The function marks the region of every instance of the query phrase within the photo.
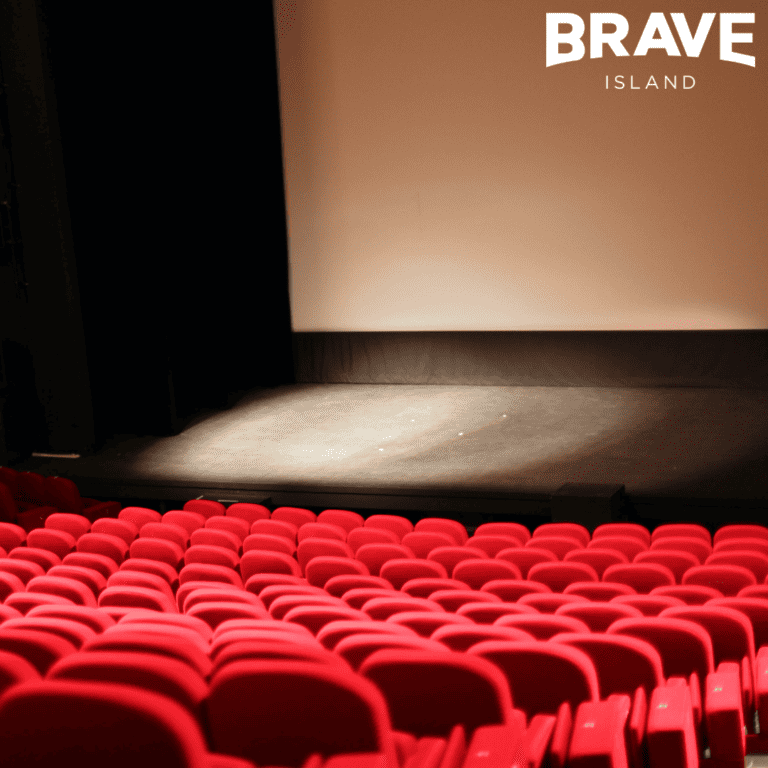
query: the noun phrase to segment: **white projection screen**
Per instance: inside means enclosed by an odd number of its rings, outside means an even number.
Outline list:
[[[582,0],[275,0],[293,331],[699,330],[768,328],[768,6],[765,0],[722,0],[710,7],[693,1],[588,3]],[[547,14],[577,15],[586,28],[578,43],[554,40],[553,55],[585,53],[581,59],[547,65]],[[579,24],[561,23],[553,30],[564,37]]]

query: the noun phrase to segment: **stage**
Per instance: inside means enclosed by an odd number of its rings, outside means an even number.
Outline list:
[[[624,484],[625,514],[638,519],[718,519],[723,516],[762,520],[768,508],[768,391],[760,389],[298,384],[251,391],[227,410],[200,413],[176,436],[160,438],[121,436],[95,454],[75,459],[35,457],[16,468],[72,477],[83,495],[137,502],[152,500],[172,509],[177,501],[198,497],[312,507],[426,512],[469,519],[490,519],[501,516],[548,516],[551,496],[565,483]]]

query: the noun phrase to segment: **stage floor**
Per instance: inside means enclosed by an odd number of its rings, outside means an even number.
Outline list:
[[[36,458],[23,467],[73,478],[86,495],[165,498],[205,496],[239,500],[269,499],[309,506],[405,508],[418,502],[421,509],[457,509],[488,499],[513,502],[522,510],[527,500],[535,507],[566,483],[624,484],[627,498],[764,507],[768,496],[768,390],[684,388],[642,389],[419,385],[302,385],[250,391],[229,410],[200,414],[177,436],[161,438],[123,437],[94,455],[74,460]]]

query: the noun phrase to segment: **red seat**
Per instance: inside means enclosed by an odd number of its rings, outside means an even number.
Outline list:
[[[34,630],[60,637],[72,644],[77,650],[87,642],[96,636],[96,632],[91,628],[80,622],[67,618],[47,616],[39,616],[31,617],[27,616],[6,620],[3,624],[3,632],[15,629]]]
[[[6,597],[4,605],[15,609],[25,615],[35,607],[43,605],[75,605],[70,599],[57,595],[42,593],[16,592]]]
[[[703,565],[689,569],[685,574],[682,581],[683,585],[695,585],[711,587],[717,589],[725,596],[735,596],[743,588],[757,583],[754,573],[746,567],[735,565]]]
[[[756,584],[763,584],[768,574],[768,556],[759,552],[744,550],[736,550],[734,551],[725,551],[715,552],[707,558],[704,565],[732,565],[744,567],[752,571],[756,579]]]
[[[440,627],[450,625],[474,626],[474,622],[469,618],[451,613],[440,613],[429,611],[406,611],[394,615],[387,619],[387,623],[401,624],[409,627],[415,631],[420,637],[427,638],[431,637],[435,630]]]
[[[480,591],[498,595],[505,603],[514,603],[521,597],[527,594],[538,594],[551,593],[551,589],[546,585],[542,583],[528,581],[524,579],[499,579],[489,581],[481,587]]]
[[[459,546],[451,546],[447,547],[439,547],[432,550],[426,559],[437,562],[444,566],[448,574],[452,573],[455,566],[461,561],[475,559],[485,559],[489,557],[487,553],[482,550],[473,547]]]
[[[343,527],[331,523],[311,522],[303,524],[299,529],[297,535],[297,540],[300,543],[306,539],[328,539],[346,542],[347,532]]]
[[[652,543],[649,551],[667,550],[688,552],[698,558],[700,563],[703,563],[712,552],[712,548],[710,544],[697,537],[665,537],[667,536],[656,539]]]
[[[183,506],[183,511],[189,511],[203,516],[206,520],[214,516],[222,516],[226,514],[226,507],[220,502],[214,500],[198,499],[194,499],[186,502]]]
[[[631,563],[639,553],[646,551],[648,547],[645,543],[637,537],[631,536],[602,536],[604,537],[592,541],[587,545],[587,549],[613,550],[624,554]]]
[[[119,607],[142,608],[166,612],[179,612],[175,602],[159,591],[151,588],[124,585],[124,586],[107,587],[100,595],[98,599],[99,608]]]
[[[534,642],[536,638],[529,633],[517,628],[486,625],[445,625],[436,629],[429,638],[445,645],[453,651],[464,652],[474,645],[489,640],[510,640]]]
[[[174,544],[180,548],[183,553],[189,545],[190,534],[186,529],[179,525],[171,523],[165,523],[151,522],[143,525],[138,535],[143,538],[166,540]]]
[[[239,559],[238,554],[229,548],[215,545],[205,545],[202,544],[190,546],[186,551],[184,557],[185,567],[194,564],[208,564],[220,566],[236,570],[239,564]]]
[[[26,615],[29,619],[40,616],[47,616],[68,619],[79,622],[92,629],[98,634],[102,632],[108,627],[115,624],[114,620],[101,609],[72,605],[41,605],[31,609]]]
[[[595,546],[594,548],[589,547],[581,550],[573,550],[565,555],[562,562],[578,562],[587,564],[594,568],[597,573],[599,578],[602,579],[603,573],[609,566],[619,564],[628,563],[629,559],[624,553],[619,551]]]
[[[246,660],[288,660],[317,663],[333,666],[346,672],[350,671],[349,664],[342,657],[323,648],[309,638],[305,639],[295,635],[290,639],[285,635],[280,638],[276,635],[272,637],[252,638],[228,643],[222,647],[216,656],[213,672],[214,675],[229,664]]]
[[[145,524],[151,522],[160,522],[162,518],[161,514],[155,510],[141,507],[126,507],[119,511],[117,519],[131,521],[139,530]]]
[[[176,593],[175,599],[179,610],[183,612],[186,606],[188,597],[204,589],[209,595],[213,593],[224,595],[215,599],[228,600],[228,595],[232,595],[233,600],[238,598],[247,599],[247,595],[258,598],[257,596],[233,584],[227,582],[209,581],[189,581],[181,585]]]
[[[316,556],[306,566],[305,576],[308,583],[314,586],[324,587],[327,582],[338,575],[356,575],[369,576],[370,572],[364,562],[346,557],[328,556]]]
[[[651,534],[651,541],[652,543],[661,538],[676,537],[681,537],[696,538],[708,543],[711,547],[712,539],[710,532],[701,525],[688,523],[660,524]]]
[[[302,571],[305,571],[307,564],[315,557],[322,556],[343,557],[352,559],[354,556],[352,549],[343,541],[337,539],[323,538],[314,539],[310,538],[299,542],[297,553],[297,558]]]
[[[665,678],[678,677],[689,678],[692,672],[696,672],[701,688],[702,700],[704,695],[703,688],[707,675],[714,671],[714,659],[712,642],[710,636],[699,624],[684,619],[655,617],[644,617],[640,619],[621,619],[611,625],[607,631],[608,635],[619,634],[632,636],[648,642],[656,648],[662,660]]]
[[[135,586],[158,590],[171,600],[175,600],[174,594],[168,582],[160,575],[138,571],[126,570],[119,570],[108,579],[97,593],[97,595],[101,593],[105,587],[131,586]]]
[[[68,762],[81,768],[102,768],[106,754],[111,768],[134,768],[137,764],[149,768],[207,768],[210,764],[203,735],[193,716],[178,703],[165,696],[126,685],[65,680],[45,680],[14,687],[5,693],[0,701],[0,726],[4,732],[3,755],[9,765],[56,765],[65,754]],[[29,712],[34,712],[34,738],[30,737]]]
[[[316,605],[349,607],[344,601],[326,594],[294,594],[281,595],[271,602],[268,610],[271,617],[276,620],[281,621],[285,618],[286,614],[296,606],[305,606]]]
[[[191,563],[184,566],[179,573],[179,584],[182,585],[189,581],[218,581],[237,586],[239,588],[243,588],[243,583],[240,575],[233,569],[227,566],[210,563]]]
[[[639,618],[643,616],[640,610],[629,605],[601,603],[575,603],[563,605],[556,609],[555,615],[571,616],[584,622],[589,628],[591,632],[604,633],[613,622],[621,618]]]
[[[241,544],[250,532],[250,524],[245,520],[236,517],[225,515],[215,515],[206,519],[205,530],[217,530],[229,532],[237,536]]]
[[[640,552],[633,560],[634,563],[655,563],[669,568],[673,573],[677,584],[681,583],[683,576],[688,569],[700,564],[698,558],[690,552],[658,549]]]
[[[567,537],[574,538],[581,542],[582,546],[586,547],[590,540],[590,533],[585,527],[579,524],[566,522],[558,523],[545,523],[540,525],[533,531],[532,536],[533,539],[544,537]]]
[[[244,520],[250,526],[258,520],[270,519],[270,512],[268,508],[259,504],[238,502],[230,505],[226,510],[225,516]]]
[[[736,762],[740,765],[744,763],[746,754],[746,737],[742,707],[741,689],[738,670],[731,672],[719,671],[709,675],[706,682],[706,697],[704,703],[707,731],[711,755],[714,760],[721,761]]]
[[[463,589],[445,589],[438,590],[428,596],[430,600],[436,602],[449,612],[456,612],[462,605],[469,604],[486,603],[503,604],[501,598],[488,592],[482,592],[477,590]]]
[[[435,641],[416,635],[409,636],[390,633],[361,633],[348,636],[338,641],[333,651],[346,660],[352,669],[359,671],[368,658],[382,650],[396,651],[399,655],[412,651],[419,651],[446,654],[450,652],[448,648]]]
[[[190,538],[190,545],[195,546],[210,546],[223,547],[229,549],[238,556],[242,547],[242,540],[237,534],[225,529],[218,529],[205,527],[194,531]],[[221,519],[226,521],[228,518],[222,517]]]
[[[758,652],[763,646],[768,645],[768,605],[763,599],[742,597],[724,597],[711,599],[706,605],[711,606],[719,606],[732,608],[741,612],[747,616],[752,624],[754,636],[755,647]]]
[[[122,538],[129,547],[138,535],[139,529],[132,521],[107,518],[102,518],[94,521],[91,526],[90,532],[95,533],[104,533]]]
[[[381,567],[389,560],[407,558],[414,558],[415,556],[412,550],[407,547],[400,544],[365,544],[359,548],[355,554],[355,558],[366,566],[370,574],[379,576]]]
[[[0,632],[0,651],[16,654],[29,662],[38,672],[41,676],[45,675],[50,667],[61,658],[75,652],[76,646],[71,642],[56,634],[30,629],[9,629]],[[4,746],[3,756],[7,760],[7,753]],[[4,745],[5,737],[9,734],[4,733]],[[3,705],[0,701],[0,710]]]
[[[640,595],[647,594],[656,587],[663,586],[673,586],[675,582],[674,573],[667,567],[653,563],[641,564],[632,563],[625,565],[617,565],[608,567],[603,575],[603,582],[620,583],[629,585]]]
[[[47,679],[109,682],[134,686],[160,694],[180,704],[198,720],[202,717],[202,705],[208,694],[208,687],[203,678],[182,661],[147,653],[128,653],[101,651],[72,654],[58,661],[48,672]]]
[[[386,703],[377,688],[369,681],[327,665],[289,661],[242,661],[230,664],[218,671],[211,680],[208,704],[208,715],[212,745],[217,751],[246,758],[259,766],[302,766],[310,755],[319,754],[325,759],[334,754],[377,752],[385,753],[391,766],[398,765]]]
[[[299,576],[282,573],[274,573],[264,572],[251,575],[245,581],[245,589],[253,593],[258,595],[261,590],[268,586],[279,584],[306,584],[306,580]],[[242,559],[241,561],[241,569],[242,567]]]
[[[414,532],[436,532],[443,533],[451,537],[456,545],[461,546],[468,540],[468,534],[466,528],[459,521],[441,518],[423,518],[416,523],[414,527]]]
[[[393,596],[374,597],[367,601],[361,608],[362,612],[373,620],[384,621],[393,615],[400,612],[421,610],[445,613],[444,609],[437,603],[426,599],[411,597],[396,592]]]
[[[26,540],[27,534],[25,530],[20,526],[10,522],[0,522],[0,546],[8,553],[15,548],[21,546]]]
[[[28,593],[41,593],[61,596],[66,598],[76,605],[82,605],[88,607],[96,607],[96,599],[91,589],[80,581],[65,577],[46,575],[33,578],[26,587]]]
[[[117,624],[98,635],[82,647],[82,651],[113,651],[151,653],[164,657],[175,658],[187,664],[204,678],[208,677],[212,669],[212,664],[205,650],[205,645],[199,635],[194,639],[195,631],[178,627],[142,624],[137,622],[132,624]]]
[[[356,512],[345,510],[328,509],[321,512],[318,516],[317,521],[321,523],[328,523],[340,526],[348,533],[357,528],[363,527],[364,523],[364,518]]]
[[[62,558],[74,550],[76,543],[75,537],[65,531],[46,528],[39,528],[30,531],[27,537],[27,546],[29,547],[47,550]]]
[[[610,603],[615,604],[628,605],[637,608],[645,617],[653,617],[657,616],[667,608],[686,605],[681,599],[670,595],[649,594],[647,595],[639,595],[621,596],[611,599]]]
[[[79,514],[61,513],[55,513],[46,518],[45,524],[45,528],[55,530],[64,531],[72,535],[76,541],[83,533],[90,531],[91,522],[85,517]]]
[[[7,573],[18,579],[22,582],[22,588],[34,577],[43,575],[47,572],[39,564],[30,561],[6,558],[0,558],[0,574]],[[13,580],[5,581],[6,586],[0,589],[0,601],[12,591],[18,591],[18,584]]]
[[[251,550],[243,553],[240,562],[240,571],[243,579],[248,580],[252,575],[267,573],[284,574],[301,577],[301,570],[297,561],[289,555],[282,552]]]
[[[496,535],[486,533],[473,536],[466,541],[464,546],[480,549],[487,553],[489,557],[493,558],[500,552],[507,549],[514,549],[523,547],[523,543],[520,539],[507,535],[496,534]]]
[[[566,700],[573,710],[583,701],[599,701],[599,685],[594,666],[589,658],[584,652],[560,643],[540,642],[497,641],[491,640],[472,646],[466,653],[484,658],[495,664],[504,673],[514,697],[514,707],[523,710],[528,718],[538,714],[556,714],[561,704]]]
[[[547,549],[527,546],[523,548],[516,548],[506,549],[499,552],[495,559],[511,563],[519,569],[522,579],[526,579],[531,567],[539,563],[552,562],[557,562],[559,559],[555,553]]]
[[[376,597],[401,597],[402,593],[396,590],[379,587],[367,587],[365,588],[358,588],[347,591],[342,598],[344,603],[356,609],[360,609],[370,600]]]
[[[401,544],[411,549],[416,557],[421,558],[427,558],[430,552],[439,547],[452,546],[456,546],[456,537],[439,531],[427,531],[423,530],[419,531],[415,530],[405,534],[401,540]]]
[[[585,603],[589,602],[585,597],[573,594],[533,594],[523,595],[517,602],[517,606],[526,606],[535,608],[537,612],[541,613],[554,614],[559,607],[566,604],[581,603]]]
[[[522,614],[501,616],[494,622],[494,626],[501,627],[509,627],[522,630],[532,635],[538,640],[548,640],[560,633],[582,633],[590,631],[588,626],[582,621],[574,617],[549,614]]]
[[[433,578],[442,578],[447,579],[449,575],[446,570],[440,563],[423,559],[407,558],[395,558],[383,563],[379,571],[379,575],[391,583],[396,590],[400,589],[408,582],[414,579]]]
[[[499,534],[502,535],[510,535],[521,540],[525,544],[531,539],[531,533],[527,527],[521,524],[512,522],[491,522],[482,524],[475,529],[474,535],[483,535],[487,533],[493,535]]]
[[[273,602],[278,598],[282,596],[295,595],[318,596],[327,597],[329,594],[319,587],[315,587],[305,583],[306,584],[286,585],[274,585],[265,587],[258,595],[259,601],[269,610]]]
[[[464,560],[456,564],[451,574],[452,578],[466,583],[473,589],[479,590],[489,581],[501,579],[518,579],[522,577],[519,569],[513,563],[493,558],[495,559],[478,559]]]
[[[735,539],[754,538],[763,540],[768,542],[768,528],[762,525],[748,524],[733,524],[723,526],[715,532],[713,539],[713,544],[716,550],[718,544],[725,541]]]
[[[0,651],[0,696],[10,688],[21,683],[41,679],[40,673],[31,663],[22,657],[16,654],[5,651]]]
[[[571,594],[585,597],[589,600],[595,602],[607,602],[618,596],[625,595],[632,595],[636,594],[633,588],[625,584],[616,583],[583,581],[585,582],[574,582],[570,584],[563,590],[563,594],[567,595]]]
[[[174,592],[178,587],[178,573],[175,568],[166,563],[156,560],[149,560],[141,558],[129,558],[120,565],[119,571],[133,571],[141,573],[146,573],[159,576],[166,581]]]
[[[124,560],[129,550],[128,544],[120,537],[109,534],[88,532],[84,534],[77,540],[76,545],[77,551],[83,553],[91,553],[103,555],[111,558],[118,565]]]
[[[161,523],[165,524],[172,523],[180,526],[186,530],[190,535],[195,530],[204,526],[207,518],[203,515],[195,512],[180,510],[171,510],[162,515]]]
[[[119,624],[122,629],[139,627],[146,631],[162,631],[168,627],[173,633],[179,628],[190,630],[198,635],[200,639],[185,632],[184,636],[192,637],[198,644],[202,638],[201,648],[208,650],[208,643],[212,640],[213,632],[208,624],[198,618],[179,614],[160,613],[152,611],[137,610],[126,614],[120,618]]]
[[[527,576],[529,580],[546,584],[553,592],[561,593],[570,585],[576,582],[599,582],[598,573],[588,564],[573,562],[558,562],[556,563],[540,563],[531,567]]]
[[[597,673],[601,700],[613,694],[624,694],[633,695],[639,686],[643,687],[648,698],[656,687],[664,684],[664,677],[662,660],[656,648],[645,640],[627,635],[596,633],[565,633],[553,637],[550,642],[567,645],[583,651],[591,660]]]
[[[691,694],[687,686],[660,686],[654,690],[649,702],[646,743],[650,765],[666,768],[696,768],[700,765],[697,744],[696,726],[694,720]]]
[[[102,574],[106,578],[118,570],[118,566],[112,558],[107,556],[94,553],[76,552],[65,556],[62,560],[60,564],[92,568]]]
[[[266,619],[269,615],[265,609],[261,606],[233,601],[219,600],[199,602],[191,606],[187,605],[185,615],[201,619],[214,630],[226,620],[239,618]]]
[[[284,621],[297,623],[307,628],[315,636],[326,624],[339,620],[368,619],[364,613],[345,606],[310,606],[304,605],[295,607],[285,615]]]
[[[393,531],[382,528],[372,528],[358,527],[350,531],[347,536],[346,542],[356,554],[361,547],[367,544],[400,544],[400,537]]]
[[[457,580],[447,578],[429,577],[424,578],[415,578],[407,581],[399,590],[412,596],[426,598],[438,592],[454,591],[465,591],[469,589],[468,585]]]
[[[25,586],[21,579],[15,574],[3,571],[0,571],[0,600],[4,601],[11,595],[15,593],[21,593],[25,591]]]
[[[592,542],[606,536],[634,536],[640,539],[648,546],[651,544],[651,533],[644,526],[634,523],[629,523],[613,522],[600,525],[595,528],[592,534]]]
[[[498,618],[502,616],[525,614],[537,614],[538,612],[535,607],[511,603],[494,603],[481,602],[477,603],[468,603],[461,606],[455,611],[456,615],[465,616],[469,618],[477,624],[486,625],[493,625]]]
[[[526,547],[540,550],[544,550],[552,552],[558,560],[562,560],[568,552],[575,550],[581,549],[585,546],[580,538],[565,536],[534,536],[526,543]]]
[[[414,526],[407,518],[397,515],[375,514],[367,518],[364,523],[364,527],[369,528],[390,530],[396,534],[400,540],[405,534],[414,531]]]
[[[307,509],[287,506],[283,506],[274,509],[271,515],[271,520],[292,523],[298,530],[304,523],[316,522],[317,518],[316,514]]]
[[[760,538],[725,538],[716,543],[713,548],[713,553],[738,550],[746,550],[768,555],[768,539]]]
[[[391,714],[393,728],[419,736],[447,737],[455,725],[461,724],[469,736],[482,725],[507,724],[511,721],[512,699],[507,681],[494,664],[475,656],[438,651],[404,651],[382,650],[370,655],[360,668],[360,674],[373,682],[383,694]]]
[[[652,590],[649,594],[651,596],[669,596],[677,598],[681,600],[688,605],[702,605],[714,598],[723,596],[720,591],[710,587],[691,585],[678,585],[674,586],[668,586],[658,587]]]
[[[286,536],[262,533],[255,533],[249,535],[244,539],[242,548],[244,553],[254,550],[263,551],[280,552],[295,558],[297,548],[295,543],[291,539]]]
[[[333,650],[342,639],[350,636],[362,634],[389,634],[399,636],[414,637],[418,635],[408,626],[393,623],[368,620],[338,620],[327,624],[317,633],[316,640],[329,650]]]
[[[573,733],[568,754],[569,764],[575,766],[604,765],[609,766],[628,765],[628,757],[632,751],[627,739],[631,701],[630,695],[617,695],[603,701],[597,702],[584,702],[578,706],[574,720]]]
[[[43,568],[46,572],[55,565],[60,565],[62,561],[56,554],[48,550],[40,548],[27,546],[15,548],[8,553],[8,559],[28,561],[36,564]]]

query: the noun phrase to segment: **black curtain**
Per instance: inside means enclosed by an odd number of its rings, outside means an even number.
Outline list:
[[[272,3],[259,2],[246,7],[144,3],[128,7],[86,0],[67,5],[51,0],[37,0],[43,43],[57,104],[85,332],[98,445],[118,433],[170,435],[200,409],[226,407],[244,390],[293,382],[288,285],[287,244],[274,23]]]

